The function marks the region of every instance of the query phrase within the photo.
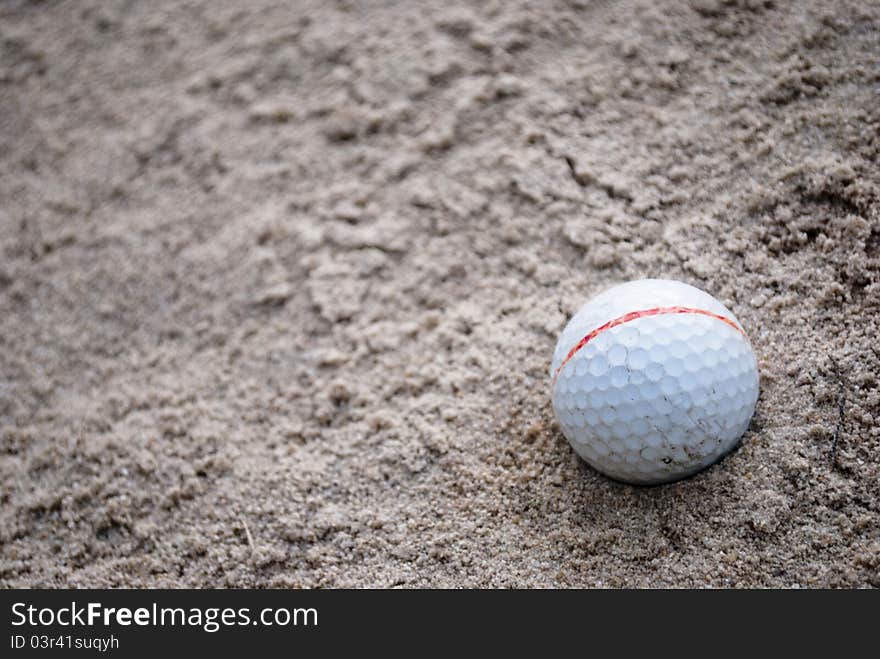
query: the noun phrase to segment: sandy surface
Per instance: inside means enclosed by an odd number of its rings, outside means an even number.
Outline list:
[[[536,3],[230,2],[2,2],[0,13],[0,582],[4,586],[880,586],[880,321],[880,5],[875,2],[556,2]],[[586,297],[611,283],[647,276],[676,278],[708,290],[732,308],[749,332],[760,362],[763,392],[743,446],[707,472],[673,485],[639,489],[607,480],[576,459],[552,418],[547,370],[557,334]]]

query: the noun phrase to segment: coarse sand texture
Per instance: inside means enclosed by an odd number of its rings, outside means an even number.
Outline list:
[[[361,0],[159,0],[144,2],[2,0],[0,4],[0,587],[877,587],[880,577],[880,3],[860,0],[559,0],[413,1]],[[646,488],[619,482],[589,467],[564,437],[580,435],[579,396],[563,368],[567,412],[556,419],[548,379],[555,344],[585,299],[617,284],[647,278],[681,281],[711,294],[748,334],[760,374],[760,399],[740,443],[719,462],[687,478]],[[713,456],[746,420],[734,394],[715,402],[731,412],[697,419],[681,444],[652,446],[672,463]],[[751,393],[752,380],[731,371],[724,390]],[[618,432],[610,407],[595,408],[604,436]],[[721,337],[735,352],[734,328],[713,326]],[[718,363],[746,363],[713,348]],[[693,328],[723,320],[692,317]]]

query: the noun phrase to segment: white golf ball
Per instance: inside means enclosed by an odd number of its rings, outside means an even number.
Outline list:
[[[734,315],[714,297],[689,285],[671,280],[645,279],[614,286],[589,300],[566,326],[558,340],[551,365],[552,404],[563,433],[577,453],[594,468],[615,479],[638,484],[655,484],[683,478],[705,468],[733,449],[748,427],[758,399],[759,383],[756,358],[746,334]]]

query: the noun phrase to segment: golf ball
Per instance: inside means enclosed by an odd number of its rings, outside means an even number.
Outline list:
[[[733,449],[748,427],[758,399],[759,384],[756,357],[741,325],[730,310],[712,296],[690,285],[671,280],[644,279],[615,286],[588,300],[566,326],[557,343],[551,365],[552,404],[563,433],[577,453],[594,468],[615,479],[638,484],[655,484],[683,478],[705,468]]]

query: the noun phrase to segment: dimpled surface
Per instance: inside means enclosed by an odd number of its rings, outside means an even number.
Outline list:
[[[712,296],[689,285],[669,280],[638,280],[614,287],[589,300],[567,325],[556,346],[551,367],[552,403],[563,433],[580,456],[600,472],[623,481],[645,484],[659,483],[685,477],[713,463],[734,447],[749,425],[759,395],[756,357],[735,316]],[[668,307],[683,307],[721,316],[735,325],[736,329],[720,318],[699,313],[664,313],[631,319],[598,332],[566,361],[571,350],[588,334],[629,313]]]

